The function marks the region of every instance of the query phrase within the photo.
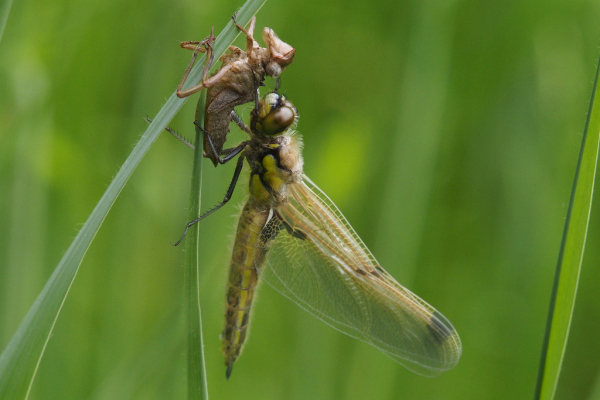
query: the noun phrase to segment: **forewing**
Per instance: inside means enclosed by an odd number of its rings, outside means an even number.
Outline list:
[[[276,209],[274,215],[261,234],[262,246],[269,248],[265,260],[256,260],[260,275],[271,286],[311,313],[340,331],[372,345],[411,370],[422,375],[433,376],[456,365],[461,355],[461,342],[451,323],[431,306],[402,286],[380,267],[375,259],[337,208],[322,191],[305,176],[304,182],[288,185],[288,201]]]

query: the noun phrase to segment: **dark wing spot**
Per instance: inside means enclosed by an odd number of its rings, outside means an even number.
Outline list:
[[[307,235],[300,230],[299,229],[295,229],[290,232],[289,228],[288,230],[288,234],[289,233],[294,237],[301,240],[305,240],[307,239]]]
[[[280,216],[279,214],[275,213],[277,220],[281,223],[280,226],[283,226],[290,235],[296,238],[301,240],[305,240],[307,239],[307,235],[299,229],[295,229]]]
[[[431,332],[439,343],[442,344],[448,337],[452,336],[452,332],[454,331],[454,328],[450,322],[440,313],[436,310],[431,317],[428,327]]]
[[[375,269],[375,270],[370,271],[370,274],[375,277],[380,278],[381,276],[379,272]],[[378,268],[377,266],[376,268]]]
[[[358,275],[365,276],[367,276],[367,272],[361,269],[357,269],[353,271]]]

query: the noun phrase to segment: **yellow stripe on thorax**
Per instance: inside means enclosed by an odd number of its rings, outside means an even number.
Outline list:
[[[263,179],[274,191],[279,192],[285,183],[281,176],[275,157],[271,155],[267,155],[262,159],[262,164],[265,170],[263,174]]]

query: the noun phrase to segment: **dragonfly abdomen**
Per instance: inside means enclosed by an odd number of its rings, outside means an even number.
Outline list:
[[[245,340],[249,323],[251,305],[259,278],[254,260],[265,258],[257,256],[257,252],[265,252],[262,248],[258,246],[260,233],[268,218],[269,210],[261,211],[254,208],[248,203],[244,208],[238,225],[229,272],[225,318],[225,325],[222,336],[223,348],[227,369],[226,376],[230,376],[234,362],[238,358]]]

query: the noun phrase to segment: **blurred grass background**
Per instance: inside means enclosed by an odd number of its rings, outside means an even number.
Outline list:
[[[432,380],[414,375],[371,347],[336,332],[266,286],[261,287],[246,348],[227,383],[218,337],[223,325],[224,289],[237,207],[244,197],[242,184],[230,205],[202,224],[204,265],[200,279],[209,391],[212,398],[283,399],[528,399],[533,395],[552,281],[599,49],[600,5],[592,1],[541,1],[490,3],[434,0],[393,2],[268,2],[258,15],[257,27],[269,26],[297,50],[295,61],[283,74],[282,89],[302,113],[299,128],[305,139],[305,172],[334,200],[381,263],[396,278],[440,310],[453,322],[463,341],[463,357],[457,368]],[[4,348],[38,293],[146,125],[143,116],[153,117],[178,84],[192,53],[178,48],[179,40],[203,40],[213,24],[219,33],[241,1],[36,1],[14,2],[0,47],[0,305],[0,348]],[[178,238],[186,221],[192,151],[163,134],[129,181],[90,249],[59,318],[33,387],[32,399],[168,399],[185,397],[185,333],[183,329],[183,252],[168,243]],[[599,224],[594,206],[571,333],[557,399],[598,398],[600,355],[600,304],[596,287],[600,277]],[[221,201],[235,165],[229,165],[204,171],[204,208]],[[194,96],[170,126],[193,138]],[[244,139],[236,132],[230,143]]]

